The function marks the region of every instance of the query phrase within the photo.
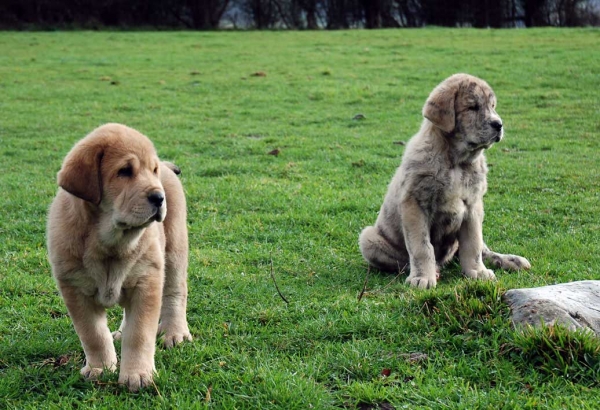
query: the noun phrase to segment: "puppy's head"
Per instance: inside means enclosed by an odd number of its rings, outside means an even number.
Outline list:
[[[61,169],[58,174],[58,183],[61,188],[75,196],[98,206],[100,212],[110,214],[114,227],[120,229],[143,228],[155,221],[162,222],[166,215],[166,203],[164,190],[160,178],[160,162],[153,145],[149,139],[134,129],[118,124],[106,124],[96,129],[75,145],[65,158]]]
[[[432,91],[423,109],[423,116],[440,129],[448,134],[453,134],[461,148],[465,151],[476,151],[490,147],[493,143],[501,141],[503,134],[503,127],[502,120],[496,112],[496,98],[492,89],[485,81],[467,74],[455,74],[445,80]]]

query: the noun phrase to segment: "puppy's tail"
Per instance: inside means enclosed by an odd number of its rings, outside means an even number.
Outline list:
[[[181,169],[176,165],[172,163],[167,161],[163,161],[163,164],[167,166],[170,169],[177,175],[180,175],[181,173]]]

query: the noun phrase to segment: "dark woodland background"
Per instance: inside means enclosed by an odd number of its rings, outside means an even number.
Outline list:
[[[100,29],[104,28],[185,29],[203,30],[226,29],[329,29],[419,27],[431,25],[454,27],[474,27],[485,28],[551,26],[600,26],[600,0],[0,0],[0,29]]]

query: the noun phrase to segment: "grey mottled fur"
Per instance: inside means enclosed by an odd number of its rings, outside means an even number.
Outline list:
[[[488,249],[482,239],[483,197],[487,189],[487,167],[483,151],[503,138],[502,122],[495,110],[496,98],[492,90],[485,81],[466,74],[456,74],[445,80],[432,91],[423,109],[424,120],[419,131],[407,144],[401,164],[392,180],[375,224],[364,229],[359,238],[361,253],[372,266],[387,271],[395,271],[409,265],[410,274],[406,281],[415,287],[428,288],[436,286],[438,269],[453,257],[458,250],[461,267],[466,277],[477,279],[495,279],[495,274],[484,266],[483,260],[489,261],[494,267],[516,270],[530,268],[529,262],[520,256],[499,254]]]

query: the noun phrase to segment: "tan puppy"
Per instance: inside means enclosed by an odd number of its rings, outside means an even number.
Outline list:
[[[487,189],[487,168],[483,151],[503,138],[503,123],[496,111],[496,98],[491,88],[485,81],[466,74],[456,74],[445,80],[432,91],[423,109],[424,120],[420,130],[407,144],[401,164],[393,178],[375,224],[364,229],[359,237],[359,245],[363,256],[370,264],[382,270],[396,271],[407,266],[411,269],[407,282],[416,287],[425,288],[435,287],[440,266],[450,260],[458,249],[463,275],[475,279],[495,279],[494,273],[483,265],[484,258],[498,268],[518,270],[531,268],[529,262],[520,256],[499,254],[491,251],[485,246],[482,235],[483,209],[483,197]]]
[[[85,352],[86,362],[80,373],[89,379],[97,378],[103,369],[116,370],[117,358],[111,333],[107,326],[105,308],[119,303],[125,310],[120,332],[115,332],[115,337],[122,337],[122,351],[119,381],[134,391],[151,383],[153,378],[156,332],[164,332],[164,343],[168,347],[192,338],[186,320],[188,246],[185,197],[182,186],[176,175],[179,171],[174,165],[160,161],[150,140],[135,130],[119,124],[106,124],[96,129],[75,145],[65,158],[58,176],[59,190],[50,208],[47,229],[48,251],[53,273]]]

